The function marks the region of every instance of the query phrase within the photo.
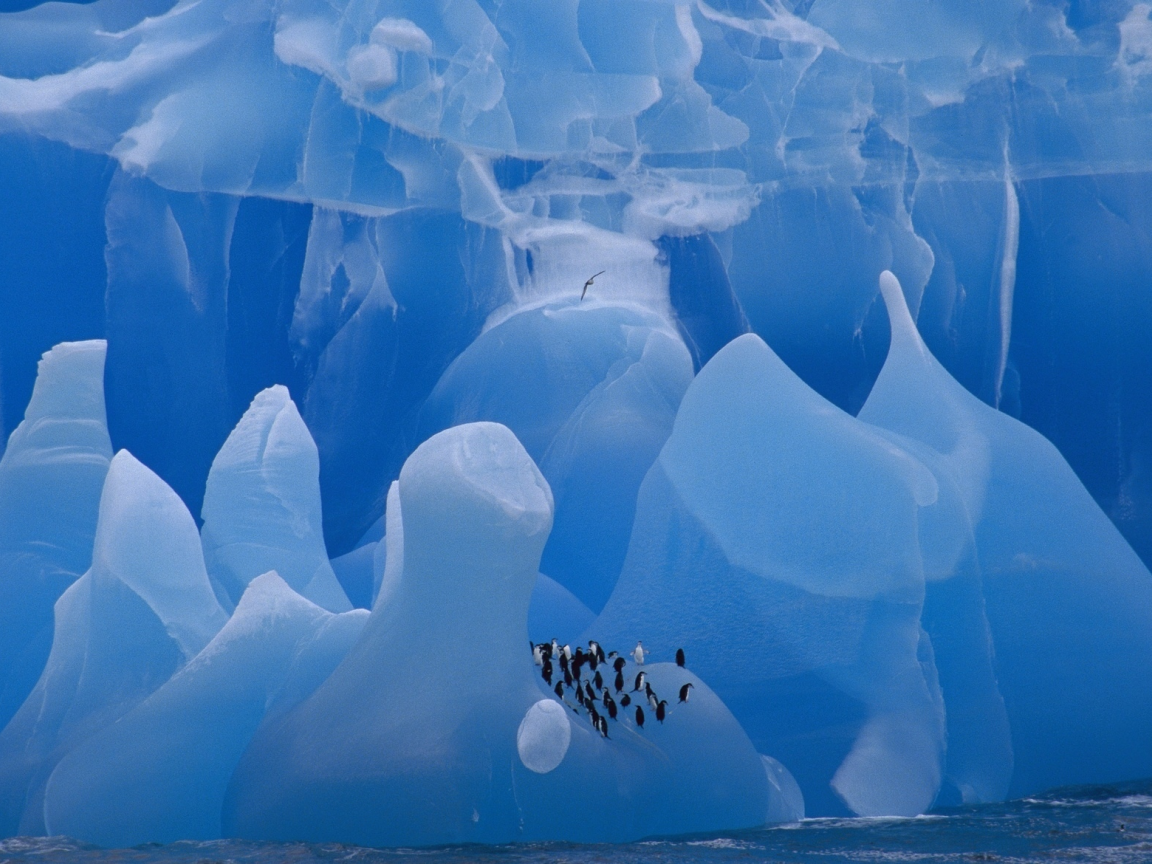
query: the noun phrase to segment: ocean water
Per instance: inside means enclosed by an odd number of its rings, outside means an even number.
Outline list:
[[[225,840],[144,845],[127,849],[103,849],[62,838],[12,838],[0,841],[0,863],[75,864],[296,864],[343,861],[389,864],[462,864],[469,861],[484,864],[643,864],[700,864],[749,861],[836,864],[842,862],[1091,862],[1101,864],[1152,862],[1152,784],[1151,780],[1121,785],[1068,788],[1008,803],[943,810],[914,818],[845,819],[810,819],[798,824],[729,834],[648,840],[622,845],[528,844],[488,847],[471,846],[384,850],[334,844],[278,843]]]

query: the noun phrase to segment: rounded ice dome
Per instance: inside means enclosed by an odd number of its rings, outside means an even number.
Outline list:
[[[563,706],[551,699],[543,699],[531,706],[525,714],[517,733],[517,749],[522,763],[530,770],[539,774],[549,773],[559,766],[567,753],[571,739],[571,725]]]

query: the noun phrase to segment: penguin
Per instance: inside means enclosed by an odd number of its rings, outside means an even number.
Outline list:
[[[581,679],[581,671],[582,663],[579,663],[574,659],[570,665],[571,672],[575,680],[580,681]]]
[[[585,686],[585,695],[589,702],[592,702],[596,700],[596,697],[593,690],[591,686],[586,682],[584,686]]]
[[[631,697],[626,693],[621,696],[620,703],[622,707],[628,707],[631,702]]]
[[[636,723],[639,728],[643,728],[644,722],[644,713],[641,707],[637,705],[635,716]]]
[[[608,729],[608,720],[602,717],[600,719],[600,732],[605,739],[609,738]]]
[[[572,687],[573,680],[569,670],[567,668],[563,668],[563,674],[564,684],[569,687]]]
[[[613,663],[613,669],[617,672],[621,672],[626,664],[625,658],[617,656]]]
[[[636,676],[632,692],[640,691],[646,687],[646,675],[644,672],[640,672]]]
[[[550,685],[552,684],[553,669],[550,660],[545,660],[542,665],[541,673],[544,680]]]
[[[560,654],[560,648],[556,639],[553,638],[550,644],[551,652],[553,656]]]
[[[682,686],[679,691],[679,702],[684,703],[688,702],[690,689],[695,686],[690,682]]]
[[[603,679],[600,672],[596,671],[593,678],[593,682],[596,689],[603,689]]]
[[[559,666],[563,671],[568,672],[570,668],[570,664],[566,656],[563,653],[557,654]]]
[[[585,698],[583,692],[581,688],[577,687],[574,691],[577,702],[582,706],[586,705],[585,704]]]
[[[533,660],[536,666],[543,666],[544,660],[543,652],[541,646],[533,644],[532,649]]]
[[[598,729],[599,727],[600,716],[593,704],[590,702],[586,702],[585,704],[589,714],[593,726]]]
[[[573,655],[569,644],[565,644],[562,649],[563,654],[565,655],[566,659],[571,660]]]
[[[624,687],[624,680],[622,672],[617,672],[614,683],[614,687],[617,693],[623,691]]]
[[[554,691],[558,697],[563,698],[564,692],[564,687],[562,682],[558,681],[555,686]]]
[[[656,706],[656,719],[662,724],[666,715],[666,707],[667,703],[666,700],[660,700]]]
[[[590,654],[595,657],[598,662],[606,662],[603,650],[599,643],[590,639],[589,644]]]
[[[606,693],[605,694],[604,704],[609,716],[612,720],[616,720],[618,710],[615,701],[611,699],[610,695]]]
[[[644,663],[645,651],[640,641],[638,641],[632,655],[634,660],[638,665],[642,665]]]
[[[644,690],[645,694],[650,700],[656,696],[655,692],[646,681],[644,685]]]
[[[653,691],[648,691],[647,696],[650,707],[656,712],[659,708],[660,703],[656,695]]]
[[[685,654],[683,648],[678,648],[675,657],[675,661],[677,666],[683,668],[685,665]]]

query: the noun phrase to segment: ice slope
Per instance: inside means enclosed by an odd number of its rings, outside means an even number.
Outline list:
[[[463,423],[483,420],[503,423],[516,434],[547,480],[557,503],[554,524],[540,567],[593,611],[600,609],[610,593],[623,562],[639,484],[668,435],[679,402],[692,377],[692,361],[682,341],[664,319],[638,308],[605,303],[592,296],[581,302],[575,300],[525,309],[485,330],[448,368],[421,409],[421,436]]]
[[[323,536],[318,456],[315,444],[285,386],[274,386],[258,394],[211,464],[204,496],[202,542],[210,575],[235,603],[252,579],[273,569],[298,593],[330,611],[343,612],[352,608],[329,562]]]
[[[489,422],[454,427],[427,440],[406,462],[399,481],[404,536],[402,567],[395,586],[382,593],[358,643],[323,686],[284,716],[263,724],[233,776],[225,808],[224,833],[258,838],[339,839],[374,846],[544,839],[622,839],[653,834],[761,824],[769,813],[769,788],[762,762],[734,719],[700,681],[673,666],[649,670],[655,687],[671,694],[682,679],[696,681],[698,699],[675,711],[662,728],[638,732],[622,721],[613,724],[609,741],[594,731],[586,718],[555,702],[536,676],[528,648],[527,617],[537,566],[552,522],[553,498],[543,477],[508,428]]]
[[[952,474],[973,527],[989,625],[994,643],[996,672],[1011,726],[1015,764],[1010,791],[1017,796],[1058,784],[1090,783],[1145,776],[1152,770],[1152,753],[1126,743],[1148,739],[1152,696],[1144,684],[1152,668],[1152,576],[1089,495],[1057,450],[1033,430],[977,400],[953,380],[925,347],[908,312],[898,280],[884,272],[880,283],[892,322],[892,346],[882,372],[859,418],[923,443],[935,453],[942,468]]]
[[[21,424],[12,432],[0,462],[0,729],[6,724],[34,686],[52,643],[52,606],[63,591],[90,566],[101,491],[112,455],[103,400],[104,342],[62,343],[44,354],[39,363],[35,387]]]
[[[207,646],[153,694],[121,718],[67,754],[55,768],[44,793],[45,830],[50,834],[64,834],[104,846],[121,847],[183,839],[212,839],[221,836],[221,807],[232,771],[263,717],[281,715],[318,686],[341,660],[359,634],[369,613],[361,609],[335,616],[298,595],[274,571],[251,580],[231,618]]]
[[[924,571],[916,531],[920,508],[937,501],[937,483],[921,463],[870,428],[826,402],[795,376],[757,336],[745,335],[728,344],[700,371],[683,399],[672,434],[642,484],[628,556],[617,588],[589,632],[603,644],[631,644],[638,638],[660,658],[684,646],[694,668],[734,712],[758,748],[784,763],[802,786],[808,814],[849,811],[864,815],[917,814],[931,805],[939,789],[945,742],[943,709],[929,639],[919,624],[924,600]]]
[[[61,758],[141,703],[208,643],[228,619],[213,593],[203,561],[195,522],[174,491],[126,451],[120,451],[111,461],[102,492],[90,570],[70,586],[56,603],[53,647],[36,687],[0,735],[0,829],[6,835],[47,832],[44,820],[44,788]]]

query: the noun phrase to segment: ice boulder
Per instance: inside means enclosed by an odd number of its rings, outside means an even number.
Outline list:
[[[603,644],[633,644],[638,638],[658,656],[670,658],[677,647],[685,648],[691,666],[731,708],[759,750],[780,760],[798,780],[810,816],[848,811],[863,815],[912,815],[930,807],[938,791],[944,747],[944,718],[929,639],[920,626],[925,581],[917,536],[918,511],[936,500],[937,487],[929,470],[879,433],[833,406],[806,386],[756,335],[744,335],[720,350],[693,381],[680,407],[672,434],[641,486],[628,557],[613,595],[589,633]]]
[[[0,462],[0,729],[5,725],[32,689],[44,665],[52,640],[52,606],[64,590],[89,568],[100,496],[112,451],[107,428],[103,392],[105,344],[102,340],[59,344],[40,359],[35,386],[22,423],[12,432]]]
[[[927,350],[911,318],[897,279],[887,272],[881,276],[881,287],[891,321],[892,338],[887,360],[859,418],[924,444],[954,477],[972,525],[988,621],[994,646],[995,670],[1010,724],[1015,764],[1009,794],[1019,795],[1057,785],[1114,781],[1152,775],[1152,709],[1152,576],[1095,502],[1055,447],[1034,430],[979,401],[958,384]]]
[[[361,638],[324,684],[284,716],[264,722],[232,776],[222,826],[226,836],[337,841],[369,845],[415,845],[543,839],[622,840],[653,834],[761,825],[769,806],[768,781],[760,759],[730,713],[698,678],[674,666],[649,670],[656,690],[670,694],[688,680],[698,688],[689,704],[675,708],[667,723],[640,730],[623,717],[613,722],[608,740],[595,730],[578,705],[541,706],[555,698],[536,675],[525,625],[541,553],[552,523],[552,495],[544,478],[511,432],[499,424],[474,422],[432,436],[407,459],[393,494],[403,507],[389,506],[389,574]],[[403,515],[403,547],[392,546],[396,514]]]
[[[485,420],[503,423],[513,431],[546,477],[556,499],[555,523],[543,556],[543,570],[595,612],[605,603],[623,563],[639,485],[670,432],[676,409],[693,373],[691,356],[673,326],[659,316],[641,308],[574,299],[522,310],[487,330],[448,368],[422,408],[421,427],[424,435],[461,423]]]
[[[190,839],[213,839],[221,836],[220,814],[226,788],[234,767],[266,712],[282,713],[316,688],[340,661],[359,634],[369,614],[363,609],[335,615],[299,596],[276,573],[267,573],[250,582],[229,622],[197,656],[140,705],[66,755],[53,772],[44,795],[45,826],[49,834],[62,834],[111,847]]]
[[[208,477],[204,499],[202,538],[205,558],[211,575],[235,602],[251,580],[273,569],[297,592],[330,611],[343,612],[352,608],[328,560],[323,534],[317,448],[286,388],[278,384],[259,393],[215,458]]]
[[[44,833],[43,787],[62,756],[131,710],[209,643],[227,619],[214,595],[204,565],[194,519],[177,495],[158,477],[123,449],[112,459],[101,496],[91,569],[65,591],[56,604],[54,640],[46,667],[31,694],[0,735],[0,835]]]

